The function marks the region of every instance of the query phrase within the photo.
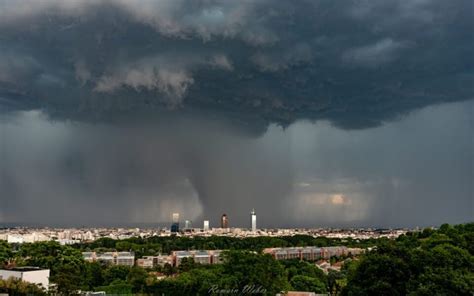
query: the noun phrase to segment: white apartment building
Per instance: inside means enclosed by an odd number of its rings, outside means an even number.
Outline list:
[[[22,235],[16,234],[8,234],[7,237],[7,242],[10,243],[23,243],[24,241],[24,239]]]
[[[49,286],[49,282],[50,270],[48,269],[43,269],[35,267],[16,267],[9,269],[0,269],[0,280],[6,280],[10,278],[19,279],[26,282],[30,283],[35,284],[47,290],[48,290]]]
[[[83,257],[85,261],[93,262],[98,261],[104,262],[111,265],[120,265],[133,266],[135,262],[135,256],[133,252],[106,252],[102,253],[90,252],[83,252]]]
[[[194,250],[190,251],[173,251],[171,255],[173,259],[173,266],[179,266],[183,258],[193,258],[195,263],[204,264],[217,264],[222,263],[221,250]]]
[[[203,225],[203,229],[204,231],[208,231],[209,229],[209,220],[204,220]]]

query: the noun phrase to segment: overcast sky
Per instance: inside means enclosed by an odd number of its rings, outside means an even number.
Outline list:
[[[0,223],[17,222],[59,225],[103,225],[167,222],[173,210],[200,226],[206,218],[216,227],[220,214],[227,213],[233,226],[248,226],[250,209],[256,209],[260,226],[420,226],[473,221],[474,135],[473,123],[474,71],[473,5],[471,0],[357,1],[136,1],[0,0]]]

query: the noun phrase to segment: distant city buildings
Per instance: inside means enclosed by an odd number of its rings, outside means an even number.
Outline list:
[[[168,228],[164,227],[156,228],[28,228],[24,227],[6,228],[0,228],[0,239],[13,244],[19,244],[32,242],[51,241],[55,241],[61,244],[70,244],[86,242],[91,242],[101,238],[109,238],[117,240],[129,239],[134,237],[145,238],[157,236],[164,237],[172,235],[176,235],[189,237],[208,236],[221,236],[236,237],[240,238],[264,236],[273,237],[299,235],[306,235],[314,237],[323,237],[343,239],[347,238],[360,240],[381,238],[382,237],[392,239],[406,233],[408,229],[377,229],[363,228],[345,229],[323,228],[294,228],[284,229],[276,228],[264,229],[260,228],[257,232],[252,230],[252,225],[248,228],[239,228],[235,227],[229,228],[227,214],[224,219],[221,219],[221,224],[227,224],[225,228],[210,228],[209,220],[205,220],[201,229],[193,228],[181,232],[178,224],[175,230],[179,231],[173,232]],[[179,224],[179,215],[176,220]]]
[[[185,220],[185,229],[191,229],[192,227],[192,222],[189,220]]]
[[[221,228],[229,228],[228,218],[226,214],[223,214],[221,217]]]
[[[257,218],[255,210],[253,209],[251,213],[251,230],[252,232],[256,232],[257,228]]]
[[[133,252],[106,252],[102,253],[90,252],[83,252],[83,257],[85,261],[92,262],[102,262],[109,265],[118,265],[133,266],[135,263],[135,256]]]
[[[6,238],[5,240],[9,243],[32,243],[42,241],[46,241],[51,240],[49,237],[41,233],[37,232],[31,232],[33,233],[22,234],[24,235],[16,234],[7,234]]]
[[[36,267],[15,267],[8,269],[0,269],[0,280],[6,280],[10,278],[19,279],[26,282],[30,283],[35,284],[47,290],[49,289],[49,285],[50,269],[43,269]]]

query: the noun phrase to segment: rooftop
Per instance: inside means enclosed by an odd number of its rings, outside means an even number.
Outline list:
[[[48,269],[44,269],[39,267],[23,266],[25,267],[15,267],[4,269],[1,270],[14,271],[22,272],[35,271],[46,270]]]

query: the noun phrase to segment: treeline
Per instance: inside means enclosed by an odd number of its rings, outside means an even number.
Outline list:
[[[426,229],[421,232],[406,233],[395,240],[382,239],[371,242],[375,249],[357,258],[345,259],[345,264],[340,272],[331,271],[326,275],[312,263],[297,260],[285,261],[276,261],[269,255],[263,255],[257,251],[265,247],[315,245],[322,246],[336,244],[362,247],[363,242],[297,236],[290,238],[262,238],[240,239],[217,237],[191,239],[178,237],[141,239],[118,241],[103,239],[93,243],[73,246],[62,246],[54,242],[47,242],[17,245],[13,246],[0,241],[0,263],[15,261],[17,265],[30,265],[51,269],[51,281],[57,285],[53,293],[71,295],[78,290],[94,290],[117,294],[143,293],[153,295],[217,295],[233,289],[242,292],[245,288],[264,295],[274,295],[281,290],[296,290],[322,293],[329,292],[335,295],[471,295],[474,291],[474,223],[455,226],[443,225],[437,230]],[[169,265],[152,271],[137,267],[107,266],[100,263],[88,263],[83,260],[81,252],[85,249],[128,249],[141,245],[141,252],[164,252],[176,249],[201,249],[210,248],[231,250],[223,253],[225,263],[216,265],[200,265],[187,258],[177,269]],[[0,291],[17,295],[31,295],[33,287],[13,281],[0,281]],[[158,280],[155,271],[168,277]]]
[[[331,271],[328,275],[324,275],[314,264],[298,261],[276,261],[261,255],[236,251],[228,253],[225,265],[205,267],[193,265],[186,270],[182,271],[175,277],[153,283],[147,288],[153,288],[148,292],[158,292],[183,291],[195,295],[206,295],[205,291],[212,290],[212,284],[229,289],[237,287],[241,290],[245,285],[266,287],[270,295],[274,295],[275,291],[288,289],[321,293],[329,292],[334,295],[474,295],[474,223],[453,226],[444,223],[438,230],[426,229],[421,232],[414,232],[403,235],[394,240],[378,240],[374,250],[363,255],[359,258],[345,260],[345,264],[340,272]],[[269,283],[266,279],[272,279]]]
[[[376,250],[368,253],[358,261],[353,261],[347,268],[347,285],[343,290],[343,295],[470,295],[474,295],[474,223],[452,226],[446,224],[442,225],[438,230],[426,229],[421,232],[408,233],[399,237],[393,241],[384,241],[379,243]]]
[[[313,264],[296,260],[285,262],[276,261],[270,256],[247,250],[236,250],[224,252],[224,263],[216,265],[203,265],[197,264],[191,259],[184,259],[179,267],[166,266],[157,270],[146,270],[136,266],[132,267],[124,266],[109,266],[96,262],[90,263],[83,260],[80,250],[69,246],[62,246],[55,242],[39,242],[41,243],[23,244],[15,251],[10,244],[0,243],[0,258],[5,264],[13,260],[19,265],[37,266],[51,269],[51,276],[50,281],[56,285],[52,293],[60,295],[74,295],[78,290],[89,291],[105,291],[111,294],[125,294],[176,295],[221,295],[223,290],[236,289],[243,291],[248,288],[260,295],[275,295],[278,291],[293,289],[317,289],[321,292],[326,291],[327,276]],[[5,292],[14,295],[22,295],[41,294],[34,286],[15,281],[5,282],[0,282],[0,292]],[[157,280],[156,271],[169,277]]]
[[[123,251],[133,251],[139,257],[150,255],[155,255],[159,253],[168,254],[174,250],[212,250],[216,249],[225,250],[249,250],[259,252],[265,248],[277,247],[314,246],[324,247],[329,246],[338,246],[359,247],[364,248],[376,245],[380,241],[389,239],[378,239],[356,240],[350,238],[346,239],[319,237],[314,237],[306,235],[297,235],[293,236],[273,237],[257,237],[241,238],[217,236],[203,237],[161,237],[139,238],[132,238],[121,240],[116,240],[108,238],[102,238],[92,242],[77,244],[72,246],[83,251],[108,251],[112,250]]]
[[[160,280],[151,281],[145,288],[144,293],[159,295],[163,294],[172,296],[189,295],[275,295],[280,292],[289,290],[312,291],[325,294],[327,290],[328,277],[317,267],[313,264],[300,260],[277,261],[267,254],[264,255],[249,251],[235,250],[224,252],[224,263],[217,265],[203,265],[195,264],[192,260],[186,260],[185,264],[180,266],[176,276]]]

